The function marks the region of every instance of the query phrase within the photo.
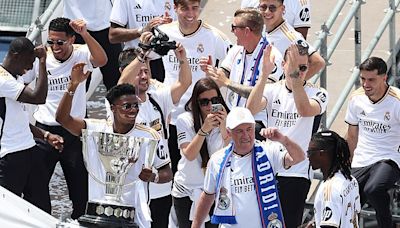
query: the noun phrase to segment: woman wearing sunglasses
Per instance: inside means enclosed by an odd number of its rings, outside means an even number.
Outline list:
[[[174,205],[178,221],[179,227],[191,227],[191,221],[194,215],[195,204],[202,191],[206,166],[211,155],[228,144],[230,139],[226,131],[226,118],[228,109],[224,101],[217,85],[212,79],[207,78],[203,78],[194,85],[192,96],[186,104],[185,107],[186,112],[179,115],[176,122],[177,130],[178,143],[182,157],[178,164],[178,170],[175,175],[172,193]],[[219,227],[216,225],[212,225],[208,222],[205,227]],[[223,107],[217,110],[213,110],[213,106]]]

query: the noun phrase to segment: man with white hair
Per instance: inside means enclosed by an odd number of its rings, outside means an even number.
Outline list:
[[[262,224],[269,224],[267,226],[282,227],[284,223],[277,190],[275,176],[275,170],[283,167],[287,168],[303,160],[305,156],[301,148],[286,136],[282,134],[275,128],[262,129],[260,134],[269,140],[262,142],[255,140],[255,121],[253,116],[248,109],[241,107],[234,107],[228,115],[226,120],[228,133],[232,138],[232,142],[226,147],[212,155],[209,162],[204,183],[204,190],[201,195],[192,226],[192,228],[200,227],[215,200],[215,207],[211,222],[217,224],[221,224],[221,227],[243,227],[252,218],[252,227],[262,227]],[[259,208],[263,208],[260,212]]]

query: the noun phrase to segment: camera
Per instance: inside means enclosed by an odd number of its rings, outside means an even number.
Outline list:
[[[177,48],[176,46],[176,42],[174,41],[168,41],[169,39],[168,35],[164,33],[156,27],[153,27],[152,32],[154,36],[152,40],[151,39],[150,44],[147,44],[139,43],[139,47],[143,49],[143,50],[147,50],[151,49],[158,54],[162,56],[166,55],[167,54],[169,50],[173,50]]]

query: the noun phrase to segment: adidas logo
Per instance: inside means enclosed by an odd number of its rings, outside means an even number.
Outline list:
[[[134,8],[135,9],[141,9],[143,8],[139,5],[141,4],[137,4]]]
[[[276,104],[279,104],[280,106],[281,103],[279,99],[277,100],[276,100],[272,103]]]
[[[361,115],[366,116],[364,109],[360,114]]]

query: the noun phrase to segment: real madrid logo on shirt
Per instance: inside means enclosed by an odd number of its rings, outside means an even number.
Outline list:
[[[390,112],[385,112],[384,119],[386,121],[390,121],[391,116],[390,118]]]
[[[199,53],[203,53],[204,52],[204,48],[203,44],[199,43],[201,44],[198,44],[197,51]]]
[[[268,217],[269,222],[270,221],[267,226],[267,228],[281,228],[283,227],[282,222],[278,220],[278,216],[277,214],[272,212]]]
[[[169,11],[170,9],[171,11],[171,6],[170,2],[166,1],[164,6],[165,10]]]
[[[228,191],[225,187],[221,187],[220,192],[220,194],[218,202],[218,208],[222,210],[225,210],[229,208],[230,204],[230,200],[228,196],[227,195]]]

